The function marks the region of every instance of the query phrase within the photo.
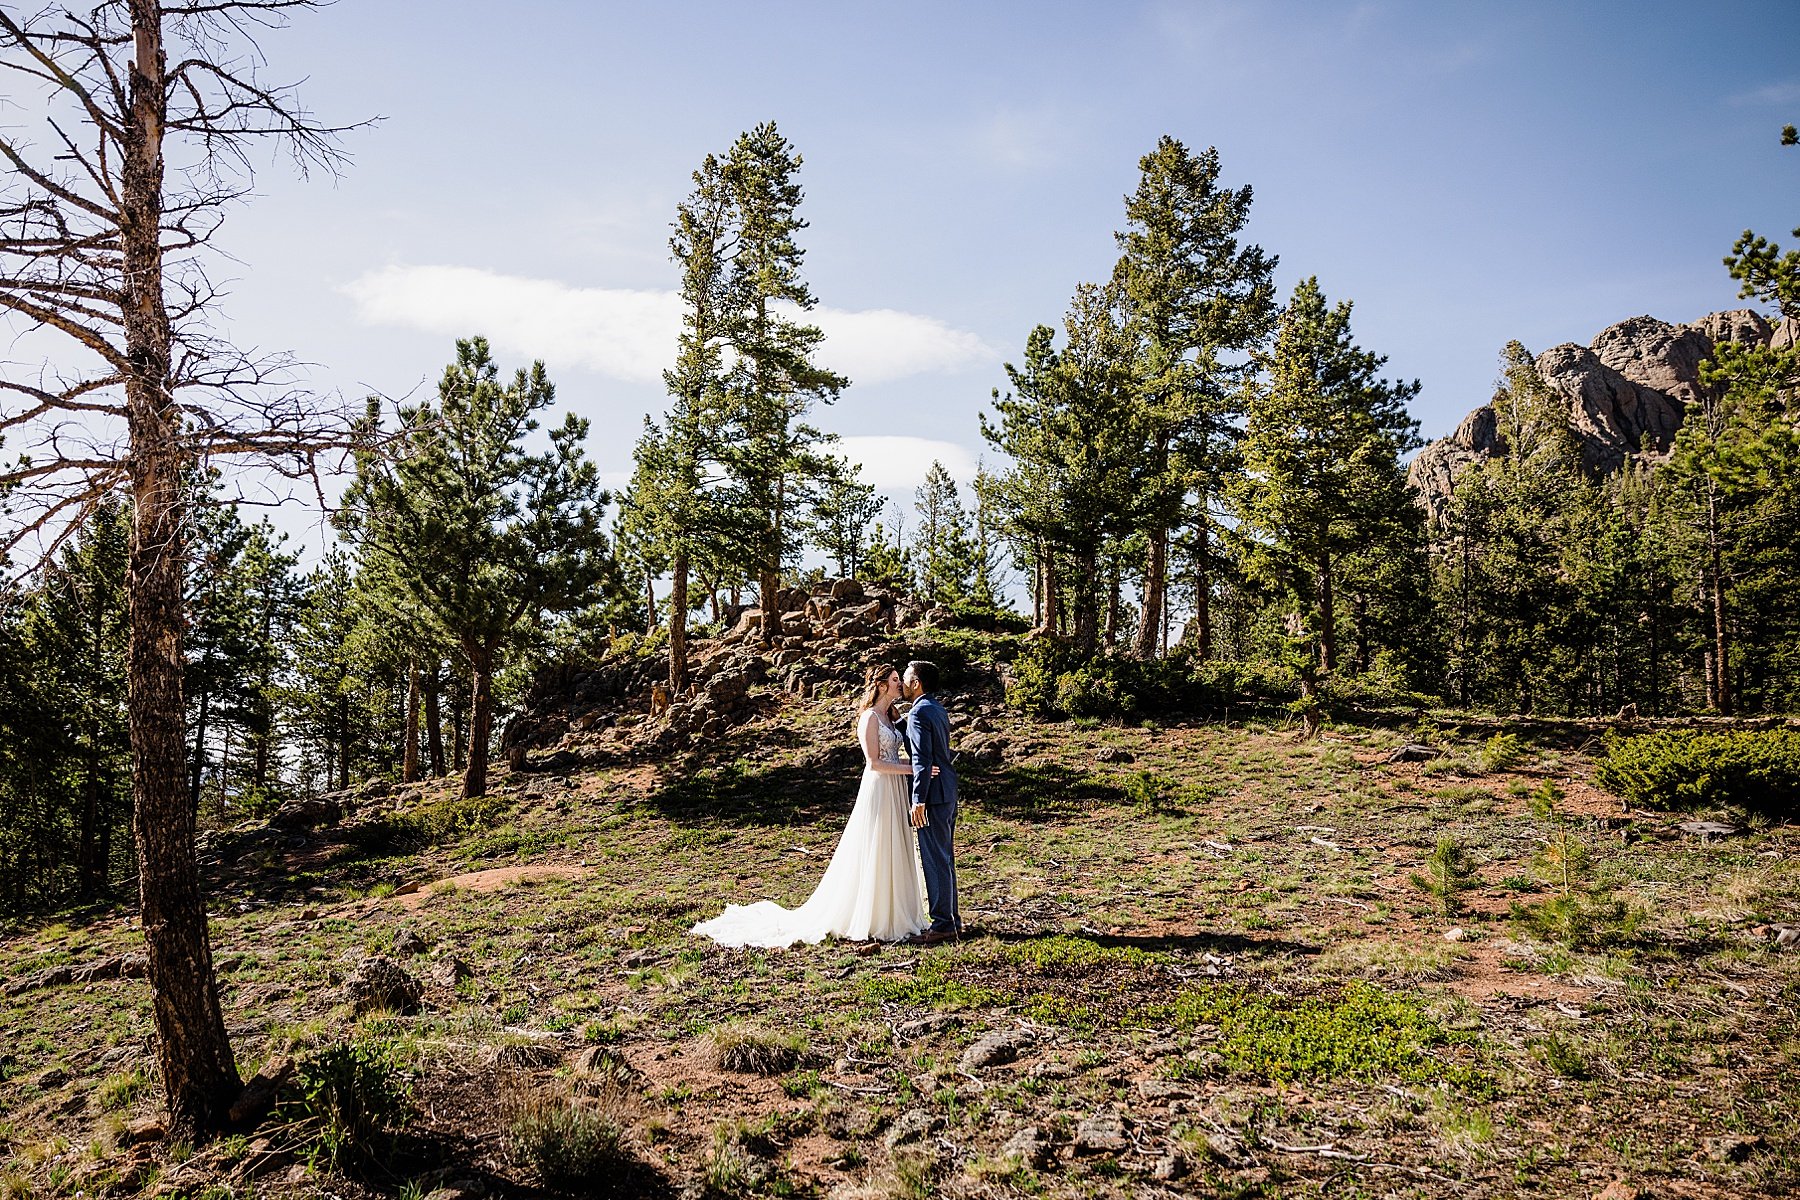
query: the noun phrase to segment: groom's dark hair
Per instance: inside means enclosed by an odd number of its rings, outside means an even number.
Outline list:
[[[923,660],[913,660],[907,664],[908,670],[912,671],[921,686],[923,694],[935,693],[939,684],[939,668],[935,663]]]

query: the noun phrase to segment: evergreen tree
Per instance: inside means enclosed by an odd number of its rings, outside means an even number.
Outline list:
[[[734,486],[725,507],[749,522],[741,544],[745,569],[758,582],[761,602],[761,638],[768,643],[780,635],[779,593],[782,570],[796,556],[813,485],[829,474],[829,460],[814,447],[831,439],[803,422],[814,403],[832,403],[849,381],[813,362],[823,332],[790,317],[791,310],[809,311],[817,302],[801,275],[803,252],[795,238],[808,224],[797,214],[803,193],[796,179],[802,159],[771,121],[741,135],[719,171],[731,204],[736,242],[723,286],[723,332],[731,357],[724,385],[723,460]]]
[[[1194,570],[1195,643],[1204,658],[1209,641],[1209,569],[1217,534],[1213,512],[1225,480],[1233,474],[1243,380],[1251,351],[1265,340],[1277,315],[1272,273],[1277,261],[1255,245],[1239,246],[1254,194],[1248,185],[1235,191],[1219,187],[1219,155],[1214,147],[1197,154],[1167,135],[1140,162],[1141,177],[1135,193],[1126,199],[1127,228],[1115,236],[1122,253],[1116,269],[1142,346],[1137,391],[1145,454],[1136,496],[1136,524],[1144,536],[1143,613],[1133,651],[1140,657],[1153,657],[1164,622],[1171,532],[1186,521],[1194,525],[1186,546]]]
[[[1501,376],[1492,404],[1501,454],[1468,471],[1460,480],[1438,540],[1448,646],[1448,671],[1461,701],[1494,704],[1509,710],[1531,711],[1554,694],[1575,667],[1573,575],[1564,568],[1582,543],[1578,513],[1587,511],[1579,452],[1564,404],[1544,385],[1530,353],[1515,340],[1501,351]]]
[[[41,820],[36,853],[20,861],[21,868],[35,859],[42,899],[94,898],[107,891],[114,872],[128,860],[131,811],[126,679],[128,633],[126,580],[131,518],[129,504],[113,496],[96,508],[76,537],[45,570],[22,615],[22,647],[29,665],[23,696],[37,713],[22,730],[32,755],[15,784],[28,795]]]
[[[1243,473],[1234,487],[1239,529],[1251,571],[1298,607],[1299,624],[1286,631],[1291,643],[1307,637],[1315,649],[1302,673],[1309,727],[1316,723],[1316,684],[1309,671],[1332,672],[1338,665],[1337,592],[1347,557],[1375,546],[1391,545],[1403,535],[1395,520],[1414,507],[1399,457],[1420,443],[1405,404],[1417,393],[1418,383],[1393,383],[1377,377],[1385,358],[1360,349],[1351,338],[1349,301],[1330,306],[1313,277],[1301,282],[1282,316],[1263,376],[1249,391]]]
[[[493,707],[493,680],[518,636],[546,613],[573,610],[605,575],[606,544],[599,517],[607,498],[581,448],[588,424],[571,414],[549,434],[549,448],[541,454],[526,453],[523,440],[538,427],[534,414],[551,406],[555,392],[541,362],[518,371],[509,385],[501,385],[485,338],[458,340],[456,357],[439,384],[437,403],[401,408],[403,448],[390,462],[365,455],[345,499],[342,518],[368,561],[377,560],[408,586],[434,623],[454,639],[472,677],[464,795],[485,795]]]
[[[973,516],[973,572],[970,598],[979,608],[995,610],[1001,609],[1005,570],[1010,557],[1003,529],[1003,518],[999,512],[994,478],[986,469],[985,464],[979,464],[973,486],[976,501]]]
[[[334,547],[302,581],[302,597],[293,633],[294,679],[287,706],[301,742],[316,752],[307,761],[316,762],[326,787],[349,788],[351,781],[351,767],[366,744],[367,728],[359,713],[363,680],[355,639],[360,605],[352,559],[340,548]]]
[[[923,483],[915,492],[915,511],[919,518],[915,542],[915,553],[919,568],[919,586],[924,598],[931,604],[952,605],[966,599],[972,587],[974,568],[974,548],[956,482],[941,462],[933,460]]]
[[[834,560],[838,575],[843,578],[859,578],[872,524],[885,503],[874,487],[863,482],[855,465],[840,457],[833,460],[831,470],[813,503],[808,530],[814,543]]]
[[[1061,354],[1054,347],[1054,330],[1039,325],[1028,338],[1023,366],[1005,365],[1013,391],[993,396],[994,420],[982,413],[983,436],[1011,460],[992,491],[1015,538],[1031,547],[1038,574],[1041,632],[1057,632],[1064,577],[1074,584],[1073,631],[1077,652],[1088,656],[1098,647],[1101,610],[1099,559],[1107,540],[1128,528],[1142,454],[1133,387],[1140,349],[1125,313],[1121,284],[1081,286],[1064,323],[1067,341]]]
[[[738,543],[744,531],[735,506],[718,500],[723,449],[716,437],[726,417],[726,373],[724,361],[730,305],[743,294],[733,290],[733,256],[742,226],[737,197],[726,177],[724,164],[710,154],[693,176],[694,189],[678,209],[669,248],[681,271],[682,324],[676,363],[663,377],[673,404],[660,427],[648,422],[634,453],[635,470],[631,486],[621,500],[620,557],[633,559],[646,582],[650,624],[655,627],[654,577],[666,569],[670,577],[668,683],[675,692],[687,687],[686,627],[691,610],[690,580],[697,558],[718,556],[724,547]]]
[[[911,550],[906,539],[904,514],[895,506],[892,517],[885,521],[877,521],[871,526],[867,541],[861,552],[864,578],[867,582],[903,593],[913,593],[917,588]],[[883,499],[882,508],[890,507],[891,502]]]

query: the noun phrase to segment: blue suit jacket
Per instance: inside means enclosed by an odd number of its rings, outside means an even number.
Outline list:
[[[914,703],[905,719],[905,733],[912,766],[912,797],[914,802],[935,805],[955,804],[958,799],[958,783],[952,760],[948,714],[932,696],[924,695]],[[932,765],[939,766],[939,774],[934,780],[929,773]]]

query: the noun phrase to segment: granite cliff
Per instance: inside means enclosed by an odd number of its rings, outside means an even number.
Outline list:
[[[1649,316],[1634,317],[1605,328],[1588,347],[1567,343],[1546,349],[1535,359],[1543,381],[1567,403],[1572,427],[1580,443],[1585,465],[1596,474],[1611,473],[1633,460],[1654,464],[1666,457],[1687,406],[1698,397],[1699,366],[1719,341],[1736,341],[1784,348],[1800,342],[1800,322],[1790,319],[1775,324],[1750,309],[1714,313],[1688,324],[1671,324]],[[1459,477],[1468,466],[1502,452],[1491,402],[1473,410],[1450,436],[1430,442],[1409,466],[1409,478],[1433,516],[1443,515]]]

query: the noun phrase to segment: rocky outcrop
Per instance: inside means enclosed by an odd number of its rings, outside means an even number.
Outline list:
[[[1785,348],[1800,343],[1800,322],[1790,319],[1774,325],[1751,309],[1712,313],[1690,324],[1672,324],[1647,316],[1634,317],[1605,328],[1587,348],[1570,343],[1552,347],[1537,357],[1537,368],[1546,385],[1565,402],[1586,468],[1598,475],[1616,471],[1633,461],[1653,465],[1665,459],[1688,406],[1699,398],[1700,365],[1720,342],[1731,341]],[[1504,452],[1491,403],[1473,410],[1453,434],[1428,444],[1409,466],[1409,480],[1434,518],[1444,516],[1458,479],[1471,465]]]
[[[726,625],[716,638],[697,638],[689,644],[689,688],[673,696],[660,687],[667,667],[661,655],[622,655],[579,667],[562,667],[543,672],[534,680],[519,714],[508,723],[502,742],[519,769],[540,769],[566,755],[573,765],[637,752],[678,750],[700,739],[711,739],[769,709],[778,695],[805,700],[824,694],[853,696],[877,652],[907,639],[922,624],[949,622],[951,614],[925,608],[903,594],[846,578],[784,589],[775,597],[780,609],[779,633],[769,642],[761,640],[762,611],[754,607],[726,613]]]

